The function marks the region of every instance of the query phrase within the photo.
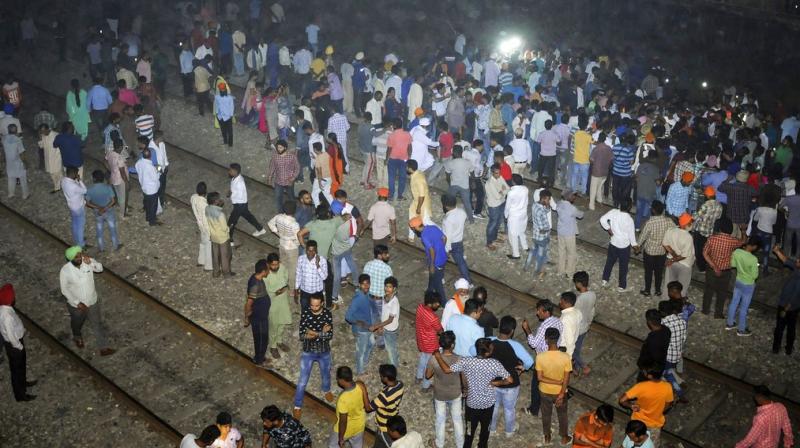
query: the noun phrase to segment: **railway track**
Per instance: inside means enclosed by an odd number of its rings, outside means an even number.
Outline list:
[[[737,401],[718,397],[749,397],[752,386],[745,381],[725,374],[694,361],[687,361],[687,368],[695,377],[703,379],[692,390],[705,388],[713,391],[708,401],[701,401],[703,409],[693,410],[683,406],[686,411],[675,411],[681,415],[680,421],[688,421],[673,430],[668,422],[667,437],[684,446],[692,446],[691,438],[703,439],[704,429],[719,415],[733,414],[737,408],[741,410],[749,401],[739,402],[733,411],[725,411],[725,403]],[[597,351],[590,356],[597,361],[609,358],[599,364],[616,367],[621,356],[634,359],[642,340],[628,333],[598,324],[592,326],[591,339],[597,339]],[[532,308],[539,297],[534,296],[472,270],[474,282],[490,289],[490,297],[509,297],[512,303],[502,309],[494,310],[500,316],[503,311],[520,317],[520,303]],[[631,382],[636,373],[623,368],[609,374],[610,381],[605,381],[601,384],[592,384],[591,377],[584,384],[579,380],[574,389],[588,400],[605,401],[614,401],[622,386]],[[223,176],[226,167],[178,146],[169,145],[171,163],[178,165],[184,162],[174,160],[184,158],[193,168],[198,161],[205,173],[217,173],[218,178]],[[421,249],[416,245],[400,240],[398,247],[404,258],[395,260],[410,264],[421,257]],[[268,196],[272,188],[255,178],[247,178],[250,191],[257,190],[259,194]],[[797,415],[797,403],[783,398],[793,415]],[[404,315],[412,319],[414,307],[404,303]],[[186,203],[173,195],[171,200],[178,203]],[[262,240],[257,243],[275,249]],[[184,197],[190,191],[183,186]],[[248,236],[248,243],[258,240]],[[270,206],[273,201],[262,201]],[[620,347],[624,347],[623,352],[616,352]],[[454,274],[451,265],[448,273]],[[175,186],[175,181],[171,180],[170,185]]]

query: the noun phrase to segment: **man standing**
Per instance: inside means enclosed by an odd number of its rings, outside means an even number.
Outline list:
[[[114,209],[117,203],[113,189],[105,182],[105,173],[99,169],[92,172],[93,184],[87,191],[86,196],[86,207],[94,210],[96,225],[96,235],[99,252],[104,252],[104,224],[108,225],[111,240],[114,251],[118,250],[121,245],[118,238],[116,226],[116,217]]]
[[[105,127],[108,116],[108,109],[113,101],[109,90],[104,86],[102,77],[94,77],[94,84],[90,89],[87,95],[87,108],[90,112],[91,122],[95,123],[100,134],[102,134]]]
[[[412,200],[409,206],[409,220],[416,217],[420,218],[422,222],[428,225],[432,224],[431,200],[428,186],[428,182],[423,171],[418,169],[418,162],[412,159],[407,161],[406,166],[407,173],[410,177],[409,179],[412,196]],[[414,234],[412,230],[409,230],[409,241],[414,241]]]
[[[54,141],[58,134],[46,123],[42,123],[38,128],[40,137],[38,145],[43,154],[45,171],[49,174],[53,183],[53,190],[50,192],[55,192],[61,190],[61,181],[64,169],[59,149],[54,146]]]
[[[297,202],[292,199],[288,199],[281,205],[282,213],[277,214],[266,224],[270,231],[279,237],[279,247],[280,259],[288,272],[288,282],[290,295],[294,296],[295,273],[296,269],[298,244],[297,235],[300,229],[295,217]]]
[[[232,250],[230,240],[230,233],[224,211],[223,210],[224,201],[217,192],[210,192],[207,198],[208,203],[205,214],[208,225],[209,233],[209,238],[211,245],[212,269],[212,276],[216,278],[221,275],[230,276],[235,275],[231,271],[230,263],[232,254]]]
[[[686,322],[680,315],[682,308],[681,302],[672,300],[665,300],[658,303],[658,309],[662,316],[661,324],[670,331],[670,338],[667,350],[666,362],[663,376],[672,386],[674,392],[679,398],[679,403],[689,403],[683,396],[685,392],[681,387],[675,371],[678,365],[682,360],[682,351],[686,340],[687,330],[687,326]],[[677,282],[672,282],[668,284],[668,292],[683,287]]]
[[[419,171],[425,174],[429,183],[435,182],[442,169],[442,164],[438,161],[434,159],[429,150],[431,148],[438,148],[440,145],[438,141],[434,141],[428,137],[428,127],[431,123],[430,118],[424,117],[420,120],[418,125],[411,128],[410,133],[412,139],[411,144],[411,152],[410,159],[415,161],[418,165]]]
[[[769,447],[779,447],[781,436],[783,437],[783,447],[788,448],[793,446],[794,436],[786,408],[783,404],[773,401],[771,392],[767,386],[759,385],[754,387],[754,400],[757,408],[752,425],[745,438],[736,444],[734,448]]]
[[[231,242],[233,238],[234,229],[240,217],[245,218],[256,230],[251,236],[259,237],[267,232],[249,210],[247,191],[244,178],[241,172],[241,165],[237,163],[233,163],[229,165],[228,174],[231,179],[228,195],[233,206],[233,209],[229,218],[228,223],[230,230]]]
[[[551,223],[551,215],[550,203],[552,195],[549,190],[544,189],[539,192],[539,201],[535,203],[532,208],[532,238],[534,245],[533,249],[528,254],[523,270],[527,270],[535,258],[536,260],[536,268],[535,273],[542,282],[545,276],[544,269],[547,259],[550,239]]]
[[[294,283],[289,281],[289,270],[283,264],[277,253],[270,253],[266,260],[270,271],[264,282],[266,286],[267,293],[270,297],[269,320],[268,330],[270,335],[269,342],[269,348],[271,356],[276,359],[280,359],[280,354],[279,349],[285,353],[289,353],[289,347],[283,343],[285,329],[291,324],[292,320],[289,299],[289,290],[293,287]]]
[[[447,260],[447,253],[445,248],[446,242],[446,238],[444,234],[437,226],[432,224],[428,225],[423,225],[423,220],[418,216],[413,218],[409,222],[409,227],[416,235],[420,237],[423,245],[426,256],[426,265],[428,269],[428,283],[426,291],[434,291],[438,293],[441,301],[446,297],[443,284],[444,280],[444,271]]]
[[[29,194],[26,169],[21,156],[25,151],[21,138],[17,135],[18,127],[14,123],[7,126],[8,133],[2,139],[3,150],[4,149],[7,178],[8,196],[9,200],[14,197],[17,182],[21,183],[22,195],[23,200],[27,199]]]
[[[206,211],[208,204],[206,196],[207,194],[207,187],[205,182],[199,182],[196,187],[196,193],[192,195],[190,201],[193,213],[195,217],[198,226],[200,238],[198,252],[197,265],[203,267],[205,271],[211,271],[213,267],[212,263],[210,234],[206,215]]]
[[[61,190],[63,191],[71,216],[71,231],[74,244],[82,247],[85,243],[84,239],[85,223],[86,219],[85,212],[85,196],[87,189],[79,176],[77,168],[70,167],[66,169],[66,175],[61,181]]]
[[[419,359],[416,374],[416,382],[421,385],[423,391],[427,390],[431,384],[425,374],[426,369],[435,351],[439,349],[438,336],[443,330],[443,329],[436,312],[441,306],[439,298],[432,292],[427,292],[424,297],[424,303],[420,303],[416,309],[415,326],[415,332],[417,347],[419,351]]]
[[[4,345],[9,364],[13,394],[16,401],[31,401],[37,397],[27,393],[27,388],[36,385],[36,381],[26,381],[26,353],[24,341],[25,329],[14,309],[15,299],[15,292],[12,284],[8,283],[0,287],[0,335]]]
[[[580,354],[585,339],[595,315],[595,307],[597,299],[595,292],[589,290],[589,274],[585,271],[580,271],[575,273],[572,277],[575,288],[578,293],[575,304],[575,308],[581,313],[581,319],[577,338],[572,356],[573,364],[573,369],[579,374],[588,375],[591,370],[589,366],[584,364]]]
[[[695,261],[694,242],[692,237],[688,230],[692,224],[692,219],[691,215],[687,213],[682,213],[678,220],[679,228],[671,228],[667,230],[664,236],[663,243],[664,248],[667,254],[666,267],[667,265],[665,282],[669,283],[673,281],[679,281],[683,286],[682,296],[687,297],[692,274],[692,267]]]
[[[387,138],[387,165],[389,197],[390,200],[405,200],[403,194],[405,190],[407,171],[407,165],[412,152],[412,138],[409,132],[403,129],[402,120],[398,118],[392,124],[393,129],[389,134]]]
[[[572,368],[570,355],[559,350],[559,344],[560,332],[555,328],[548,328],[545,332],[544,337],[547,347],[547,351],[538,354],[535,368],[542,400],[542,421],[545,445],[551,443],[551,427],[552,409],[555,405],[558,421],[559,433],[561,437],[560,445],[567,445],[571,439],[568,433],[568,399],[566,395]]]
[[[567,353],[572,359],[576,347],[578,336],[579,338],[583,317],[581,311],[576,307],[577,297],[574,292],[568,291],[561,294],[559,304],[561,312],[560,320],[562,324],[561,346],[565,347]]]
[[[363,377],[369,358],[372,348],[373,336],[370,330],[372,320],[369,293],[371,284],[369,275],[365,274],[361,274],[358,279],[358,287],[350,305],[347,310],[345,320],[350,326],[356,341],[355,347],[356,377]]]
[[[516,404],[518,399],[520,387],[519,375],[523,371],[530,369],[533,364],[533,359],[520,343],[513,340],[514,332],[516,328],[516,320],[511,316],[503,316],[499,323],[498,338],[490,337],[493,342],[493,350],[492,357],[498,360],[510,374],[512,378],[512,384],[505,386],[496,387],[496,399],[497,405],[494,410],[490,426],[490,432],[495,432],[501,409],[504,415],[504,425],[506,438],[511,438],[518,429],[516,422]]]
[[[524,128],[520,127],[515,130],[515,138],[510,141],[509,144],[513,150],[512,154],[513,160],[512,171],[513,173],[522,175],[526,167],[532,163],[532,155],[530,143],[529,141],[523,138]]]
[[[213,109],[211,101],[211,84],[210,80],[212,76],[210,69],[208,68],[213,58],[211,55],[206,55],[202,62],[197,64],[193,70],[194,76],[194,88],[197,100],[199,116],[203,116],[206,108],[210,110]]]
[[[298,256],[295,281],[294,297],[296,304],[299,298],[301,309],[304,309],[308,307],[312,296],[324,297],[325,281],[328,276],[328,264],[326,259],[317,253],[318,246],[316,240],[307,240],[304,246],[305,254]]]
[[[591,149],[589,158],[591,170],[590,177],[589,204],[589,210],[595,210],[595,201],[603,203],[603,198],[604,185],[607,179],[610,168],[614,158],[614,154],[611,148],[605,143],[606,139],[606,132],[600,132],[595,147]]]
[[[466,214],[466,219],[469,220],[470,224],[474,223],[475,215],[472,208],[471,197],[469,185],[470,181],[470,174],[473,170],[473,164],[469,161],[463,158],[463,149],[459,146],[455,146],[452,151],[452,159],[445,163],[445,171],[450,177],[450,185],[448,191],[449,195],[454,197],[460,197]]]
[[[649,366],[659,369],[659,372],[663,371],[666,361],[668,348],[671,335],[670,330],[661,323],[662,317],[657,309],[648,309],[645,314],[645,319],[649,332],[641,347],[639,356],[637,360],[637,365],[640,369],[644,370]],[[644,372],[639,376],[640,380],[644,377]]]
[[[455,335],[451,332],[442,332],[437,339],[442,351],[434,350],[432,359],[428,362],[425,372],[426,379],[432,379],[435,410],[435,448],[445,448],[446,418],[449,409],[453,426],[454,441],[457,447],[462,447],[464,440],[464,421],[462,417],[462,375],[452,375],[444,372],[439,366],[438,362],[434,357],[438,352],[448,365],[452,365],[460,359],[453,351],[455,343]]]
[[[733,252],[743,245],[743,239],[737,239],[732,236],[734,229],[732,221],[727,217],[721,217],[718,223],[718,230],[708,238],[702,252],[704,258],[708,266],[705,275],[705,280],[703,296],[702,312],[707,315],[710,313],[712,301],[716,295],[714,318],[721,319],[725,317],[723,313],[725,303],[730,299],[731,259]]]
[[[577,197],[576,193],[571,191],[565,191],[562,195],[562,201],[558,203],[557,207],[558,217],[557,225],[558,245],[558,254],[559,254],[557,275],[569,278],[575,272],[577,260],[576,237],[578,231],[577,220],[583,219],[584,213],[576,208],[574,204]]]
[[[707,239],[712,235],[717,221],[722,215],[723,211],[723,206],[720,202],[716,200],[716,193],[715,188],[709,185],[704,188],[704,195],[706,199],[698,211],[694,213],[692,217],[694,222],[692,233],[696,258],[696,264],[700,272],[704,273],[708,267],[704,257],[701,255]]]
[[[527,228],[528,192],[528,188],[523,185],[523,180],[522,176],[517,174],[512,176],[513,186],[508,190],[504,210],[504,216],[507,220],[508,240],[511,247],[511,254],[507,254],[508,258],[514,260],[520,259],[520,246],[523,252],[528,250],[528,246],[525,233]]]
[[[397,296],[398,282],[395,277],[389,277],[384,280],[384,291],[383,300],[379,322],[370,326],[370,331],[378,335],[383,336],[388,357],[389,363],[395,365],[399,365],[398,337],[400,308],[399,301]]]
[[[493,251],[497,248],[494,244],[498,237],[498,233],[501,224],[504,220],[504,215],[506,196],[509,191],[509,186],[500,175],[500,166],[495,164],[491,168],[491,175],[485,184],[486,200],[488,209],[489,221],[486,228],[486,248]]]
[[[785,354],[792,355],[796,332],[797,317],[800,310],[800,259],[790,260],[777,245],[772,251],[783,264],[793,272],[782,288],[777,306],[778,310],[773,339],[772,353],[776,354],[780,351],[784,330],[786,331],[786,337]]]
[[[681,175],[680,182],[673,182],[669,187],[665,201],[666,204],[667,214],[676,218],[687,212],[689,205],[689,197],[693,190],[694,174],[690,171],[684,171]]]
[[[463,313],[454,314],[450,317],[445,325],[445,330],[454,332],[456,339],[456,343],[454,353],[463,357],[474,356],[475,342],[485,336],[485,331],[477,322],[483,311],[483,303],[475,299],[468,299],[464,305]]]
[[[602,279],[602,285],[607,287],[612,269],[615,263],[619,260],[619,277],[618,292],[622,293],[627,291],[627,277],[631,248],[638,249],[633,220],[629,213],[631,202],[630,197],[625,197],[620,200],[619,207],[611,210],[601,217],[600,223],[604,230],[610,235],[610,239]]]
[[[337,421],[330,436],[328,446],[330,448],[341,448],[348,444],[353,448],[363,448],[363,437],[366,425],[366,418],[365,407],[369,405],[365,398],[364,385],[354,383],[352,370],[346,366],[337,367],[336,376],[337,384],[343,391],[339,396],[336,406]],[[333,395],[329,392],[330,397],[332,402]]]
[[[255,273],[249,277],[247,288],[247,294],[244,312],[244,323],[245,327],[250,326],[252,330],[254,349],[255,354],[252,359],[253,363],[262,368],[271,368],[272,366],[265,356],[269,340],[269,317],[271,305],[271,300],[266,288],[265,280],[270,273],[267,260],[261,259],[255,263]]]
[[[310,295],[306,306],[302,309],[299,327],[299,336],[302,342],[302,353],[300,359],[300,373],[294,399],[293,417],[297,419],[301,418],[305,390],[308,383],[312,367],[315,362],[319,364],[322,383],[321,387],[326,401],[332,402],[334,397],[331,391],[330,376],[331,353],[330,348],[330,341],[333,335],[332,316],[329,310],[324,307],[323,297],[321,293],[315,293]],[[350,373],[350,381],[352,381],[352,373]],[[337,371],[337,381],[339,376]]]
[[[80,246],[73,246],[64,251],[67,262],[60,270],[60,286],[61,294],[66,298],[67,306],[70,317],[73,340],[78,348],[84,348],[84,343],[81,333],[83,325],[87,318],[91,321],[101,356],[107,356],[112,354],[116,351],[107,345],[105,331],[102,324],[101,310],[94,284],[94,273],[102,272],[103,268],[102,264],[86,255]]]
[[[310,448],[312,445],[312,438],[310,432],[296,419],[290,415],[279,410],[277,406],[273,405],[268,405],[260,413],[264,430],[262,441],[262,447],[266,447],[273,443],[276,448]]]
[[[374,399],[369,400],[365,387],[363,387],[367,412],[375,411],[375,419],[377,430],[376,441],[372,448],[389,448],[392,444],[387,424],[390,419],[396,417],[399,412],[399,408],[405,391],[403,382],[397,379],[397,368],[392,364],[383,364],[379,366],[379,376],[383,387],[380,393]]]
[[[658,446],[661,430],[665,424],[665,414],[673,405],[674,396],[670,384],[662,379],[662,366],[650,366],[641,367],[644,378],[629,389],[619,398],[618,402],[622,407],[631,409],[631,420],[641,421],[647,427],[653,446]]]
[[[737,336],[751,336],[752,333],[747,326],[747,315],[754,292],[759,272],[759,265],[758,260],[753,253],[759,250],[761,246],[761,241],[753,237],[744,244],[743,248],[734,250],[731,259],[731,267],[736,269],[736,280],[734,286],[733,295],[728,309],[726,326],[726,330],[731,330],[737,328],[736,321],[737,307],[738,309],[738,325]]]
[[[157,221],[156,217],[158,206],[158,194],[160,186],[159,175],[156,168],[151,159],[151,148],[144,148],[142,151],[142,157],[135,163],[135,167],[141,187],[143,198],[143,203],[147,222],[152,226],[161,225],[161,222]]]
[[[535,351],[537,356],[547,351],[548,347],[545,338],[545,333],[548,328],[555,328],[560,334],[564,331],[561,321],[556,317],[552,315],[555,307],[553,303],[546,299],[542,299],[537,302],[536,315],[540,323],[534,335],[531,330],[527,320],[523,320],[521,327],[526,335],[526,339],[529,346]],[[541,405],[541,398],[538,375],[532,375],[531,394],[531,404],[523,410],[527,415],[538,416]]]
[[[461,277],[472,283],[468,267],[465,258],[463,241],[465,224],[469,214],[456,206],[456,197],[449,194],[442,197],[442,202],[445,213],[442,224],[442,228],[446,239],[446,249],[458,267]]]
[[[344,165],[345,173],[349,173],[350,169],[349,160],[347,150],[347,133],[351,127],[346,116],[338,110],[328,119],[327,128],[328,133],[334,133],[336,136],[338,141],[341,146],[344,157]]]
[[[367,223],[360,231],[359,236],[362,236],[367,229],[372,225],[372,234],[373,248],[381,245],[385,246],[390,243],[395,243],[397,231],[396,226],[396,215],[394,207],[387,201],[389,194],[388,188],[382,187],[377,190],[378,200],[369,208],[367,219]]]
[[[538,175],[538,180],[540,183],[545,182],[545,177],[551,184],[554,180],[557,159],[557,146],[567,143],[561,141],[559,134],[553,130],[553,121],[549,119],[544,122],[544,130],[538,132],[535,141],[539,146]]]
[[[750,220],[750,214],[753,200],[757,195],[756,190],[747,182],[749,178],[749,172],[745,170],[741,170],[735,174],[736,182],[732,183],[724,182],[719,186],[718,191],[727,195],[727,202],[726,215],[738,229],[737,235],[744,232]]]
[[[654,294],[660,297],[662,292],[661,288],[664,270],[666,262],[666,251],[663,243],[665,234],[671,229],[675,227],[674,221],[664,215],[664,211],[665,205],[661,202],[656,200],[650,205],[651,211],[651,216],[644,225],[639,237],[639,242],[640,246],[643,250],[643,259],[645,270],[644,289],[640,290],[640,294],[646,297],[650,297],[653,278],[655,275]]]
[[[384,293],[383,287],[385,280],[393,275],[392,269],[388,263],[390,256],[388,247],[384,245],[378,245],[373,248],[374,259],[366,263],[362,272],[370,276],[370,285],[369,292],[371,316],[370,325],[378,324],[381,320],[381,316]],[[375,334],[375,343],[380,349],[384,348],[384,336]]]

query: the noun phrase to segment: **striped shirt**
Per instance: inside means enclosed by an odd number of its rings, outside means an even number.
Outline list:
[[[632,175],[632,166],[635,156],[636,146],[615,145],[612,150],[614,157],[612,163],[612,174],[616,176],[629,177]]]
[[[404,391],[404,386],[401,381],[397,381],[397,384],[393,386],[385,386],[378,396],[372,400],[371,405],[375,410],[376,425],[381,432],[388,432],[387,421],[389,418],[398,414]]]
[[[137,135],[147,137],[148,139],[152,139],[155,124],[154,117],[148,114],[143,114],[135,119],[135,123]]]
[[[502,71],[498,77],[498,84],[500,88],[504,87],[511,86],[513,82],[513,75],[512,73],[507,71]]]

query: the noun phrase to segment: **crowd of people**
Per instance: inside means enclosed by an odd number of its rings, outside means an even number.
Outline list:
[[[331,402],[333,314],[340,307],[353,332],[354,367],[337,366],[337,420],[328,445],[361,447],[368,413],[375,412],[377,446],[419,447],[423,439],[398,415],[406,386],[399,370],[400,283],[390,264],[391,247],[399,239],[396,206],[408,202],[408,241],[422,241],[429,280],[414,321],[418,352],[414,385],[432,393],[436,417],[434,445],[443,448],[449,412],[456,445],[486,447],[502,413],[506,437],[515,435],[521,372],[531,371],[530,404],[520,412],[541,417],[544,444],[552,443],[551,419],[555,408],[559,443],[579,447],[611,446],[614,410],[605,404],[579,418],[571,432],[567,411],[570,378],[591,374],[580,353],[594,316],[597,296],[577,255],[581,219],[607,200],[614,206],[595,222],[610,235],[600,289],[609,295],[612,270],[617,266],[617,294],[627,293],[631,252],[644,254],[644,297],[668,295],[644,316],[649,332],[638,359],[639,381],[619,398],[618,405],[632,410],[622,446],[657,446],[667,411],[675,404],[688,402],[682,373],[688,321],[696,309],[687,296],[694,272],[705,274],[701,313],[725,320],[724,328],[750,337],[747,317],[758,279],[787,269],[792,272],[780,292],[772,351],[793,354],[800,295],[800,206],[794,183],[800,172],[800,157],[795,148],[800,122],[797,111],[760,108],[754,92],[728,87],[705,103],[690,103],[691,93],[671,88],[666,68],[597,52],[541,47],[488,50],[457,31],[452,44],[412,62],[390,52],[381,58],[361,50],[351,57],[336,53],[317,16],[306,26],[304,40],[283,34],[281,24],[288,20],[279,1],[269,7],[253,0],[246,12],[233,0],[217,11],[185,1],[178,7],[184,33],[173,53],[184,97],[194,97],[200,116],[210,111],[227,151],[234,147],[234,122],[259,130],[270,153],[266,181],[274,187],[275,214],[263,224],[249,209],[246,177],[239,162],[229,163],[230,186],[221,194],[200,181],[190,202],[199,232],[198,265],[215,277],[230,277],[236,224],[244,217],[256,238],[272,231],[279,239],[279,251],[257,261],[248,282],[244,321],[253,330],[254,364],[272,369],[272,362],[297,350],[288,337],[296,328],[300,343],[299,379],[291,413],[270,405],[262,411],[265,439],[280,447],[310,446],[311,437],[301,424],[303,401],[315,362],[319,367],[324,398]],[[139,180],[147,224],[161,226],[169,167],[161,107],[171,75],[170,55],[142,35],[141,14],[121,28],[124,9],[117,1],[106,1],[101,22],[88,28],[84,48],[93,84],[87,92],[75,78],[67,91],[63,121],[47,107],[23,103],[22,87],[12,73],[5,77],[0,125],[10,200],[19,184],[25,200],[29,194],[19,110],[35,110],[39,168],[49,174],[53,192],[62,191],[70,212],[73,243],[60,274],[75,344],[84,347],[80,329],[87,318],[93,322],[101,356],[115,353],[105,341],[92,278],[103,266],[88,254],[84,232],[88,207],[95,216],[98,258],[105,251],[104,230],[108,227],[113,251],[124,247],[117,234],[117,214],[128,215],[132,174]],[[547,279],[549,256],[557,252],[557,277],[572,279],[575,289],[536,303],[537,327],[521,321],[528,347],[514,340],[517,319],[491,313],[486,289],[474,284],[465,254],[469,229],[486,220],[484,247],[491,253],[507,245],[507,256],[540,281]],[[787,448],[793,442],[787,414],[765,386],[754,390],[759,409],[749,436],[736,446],[777,446],[781,431]],[[14,323],[13,298],[0,305],[0,324],[12,369],[15,399],[27,400],[21,325]],[[187,435],[181,446],[234,446],[244,444],[225,412],[199,436]],[[377,195],[365,214],[349,199],[344,182],[354,169],[353,144],[361,157],[360,187]],[[371,400],[365,383],[369,359],[384,349],[387,363],[378,368],[382,389]],[[107,169],[91,172],[92,186],[83,183],[84,152],[102,144]],[[374,258],[365,263],[354,258],[353,247],[370,229]],[[443,271],[451,258],[461,274],[448,295]],[[441,224],[434,222],[433,188],[444,183]],[[243,98],[237,103],[230,79],[243,83]],[[36,23],[26,17],[22,40]],[[526,176],[539,182],[534,192],[525,185]],[[300,308],[299,323],[293,324],[293,306]],[[575,204],[588,197],[588,211]]]

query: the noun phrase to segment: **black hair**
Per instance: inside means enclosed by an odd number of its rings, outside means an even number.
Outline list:
[[[396,381],[397,377],[397,368],[392,364],[381,364],[379,367],[379,376],[387,378],[390,381]]]
[[[481,286],[477,286],[473,291],[472,298],[480,301],[485,304],[488,298],[488,292],[485,287]]]
[[[645,318],[648,323],[653,323],[660,324],[661,320],[661,315],[657,309],[648,309],[645,314]]]
[[[373,251],[374,257],[377,258],[379,256],[389,252],[389,250],[387,246],[382,244],[377,244],[379,245],[374,246]]]
[[[564,292],[560,295],[560,299],[573,306],[575,305],[577,298],[576,294],[574,292],[569,291],[565,292]]]
[[[514,185],[523,185],[524,181],[522,176],[518,174],[513,174],[512,177],[512,181]]]
[[[651,210],[653,215],[658,216],[662,215],[664,212],[665,208],[665,204],[662,202],[658,200],[653,200],[651,204]]]
[[[430,305],[436,303],[440,303],[440,296],[438,292],[431,290],[425,292],[424,299],[424,304],[426,305]]]
[[[546,189],[541,190],[539,194],[540,196],[540,200],[543,196],[544,197],[552,198],[552,194],[550,190],[545,188]]]
[[[223,411],[219,413],[218,414],[216,418],[216,424],[219,425],[231,425],[232,423],[232,417],[230,413]]]
[[[536,307],[537,309],[541,308],[542,309],[546,312],[552,315],[554,310],[554,304],[548,299],[540,299],[537,303]]]
[[[92,173],[92,178],[94,183],[102,183],[105,179],[105,173],[101,170],[94,170]]]
[[[318,246],[317,242],[314,240],[308,240],[306,243],[306,247],[310,247],[317,248]]]
[[[199,438],[203,443],[210,444],[214,442],[220,435],[221,433],[219,429],[216,425],[210,425],[203,429]]]
[[[358,278],[358,282],[359,284],[365,281],[370,282],[371,282],[371,279],[369,274],[361,273]]]
[[[257,273],[262,272],[268,269],[268,261],[265,259],[259,259],[255,264],[255,268],[254,272]]]
[[[480,338],[476,340],[475,345],[476,352],[478,356],[487,356],[491,349],[492,344],[492,340],[488,338]]]
[[[628,197],[624,197],[620,199],[619,209],[627,213],[631,208],[632,202],[630,198]]]
[[[455,208],[457,204],[457,200],[455,196],[448,194],[444,194],[446,195],[443,195],[441,200],[442,204],[445,209],[451,209]]]
[[[479,310],[484,306],[483,302],[476,299],[469,299],[465,302],[464,307],[463,314],[468,315]]]
[[[318,292],[316,293],[312,293],[309,298],[309,301],[314,300],[318,300],[322,302],[324,301],[324,296],[322,292]]]
[[[283,146],[283,147],[288,149],[288,143],[283,139],[278,139],[275,144],[277,145],[275,146]]]
[[[280,261],[280,257],[278,253],[273,252],[269,254],[268,253],[266,260],[268,264],[270,264],[277,261]]]
[[[545,339],[547,343],[552,342],[557,343],[560,337],[561,333],[558,329],[554,327],[550,327],[545,330]]]
[[[586,287],[590,286],[589,285],[589,276],[588,272],[584,271],[579,271],[574,273],[572,279],[573,283],[579,283]]]
[[[296,201],[292,200],[288,200],[284,202],[283,207],[284,213],[288,215],[294,215],[296,211],[297,204]]]
[[[410,159],[406,162],[406,166],[414,171],[417,171],[418,169],[418,164],[416,160]]]
[[[398,281],[395,277],[391,276],[388,276],[384,281],[384,285],[390,284],[396,289],[398,286]]]
[[[439,336],[438,340],[439,344],[442,349],[450,349],[454,347],[456,338],[453,331],[443,331]]]
[[[260,416],[262,420],[266,420],[272,422],[279,420],[283,417],[283,413],[279,410],[277,406],[273,405],[268,405],[261,410]]]
[[[631,420],[626,424],[625,431],[626,434],[633,434],[638,437],[640,437],[647,434],[647,426],[642,421],[638,420]]]
[[[207,201],[209,205],[213,204],[218,200],[220,199],[220,194],[217,192],[212,192],[207,194]]]
[[[746,243],[747,246],[755,246],[756,251],[757,250],[761,248],[762,244],[761,245],[761,240],[755,237],[750,237],[750,238]]]
[[[231,163],[229,166],[229,168],[234,170],[235,172],[240,173],[241,173],[241,165],[238,163]]]
[[[71,89],[72,93],[74,94],[75,100],[76,105],[79,107],[81,106],[80,93],[80,84],[78,79],[73,79],[70,81]]]
[[[515,318],[509,315],[501,317],[499,324],[499,328],[498,330],[500,334],[509,335],[516,329],[517,323]]]
[[[206,183],[201,181],[196,186],[196,192],[198,195],[205,196],[207,193],[207,187]]]
[[[347,366],[339,366],[336,371],[336,380],[340,379],[349,382],[353,382],[353,373],[351,368]]]
[[[600,420],[606,423],[613,423],[614,417],[614,409],[611,405],[607,404],[602,404],[596,409],[595,416]]]
[[[400,415],[395,415],[388,418],[386,424],[388,431],[396,432],[402,436],[405,436],[407,433],[407,426],[405,420]]]
[[[683,286],[681,282],[677,281],[672,281],[667,284],[667,289],[668,291],[675,290],[683,290]]]
[[[334,193],[334,197],[337,198],[347,198],[347,194],[345,190],[341,189],[339,189]]]
[[[772,394],[771,390],[765,385],[756,385],[753,389],[755,395],[760,396],[764,398],[769,399],[771,398]]]

